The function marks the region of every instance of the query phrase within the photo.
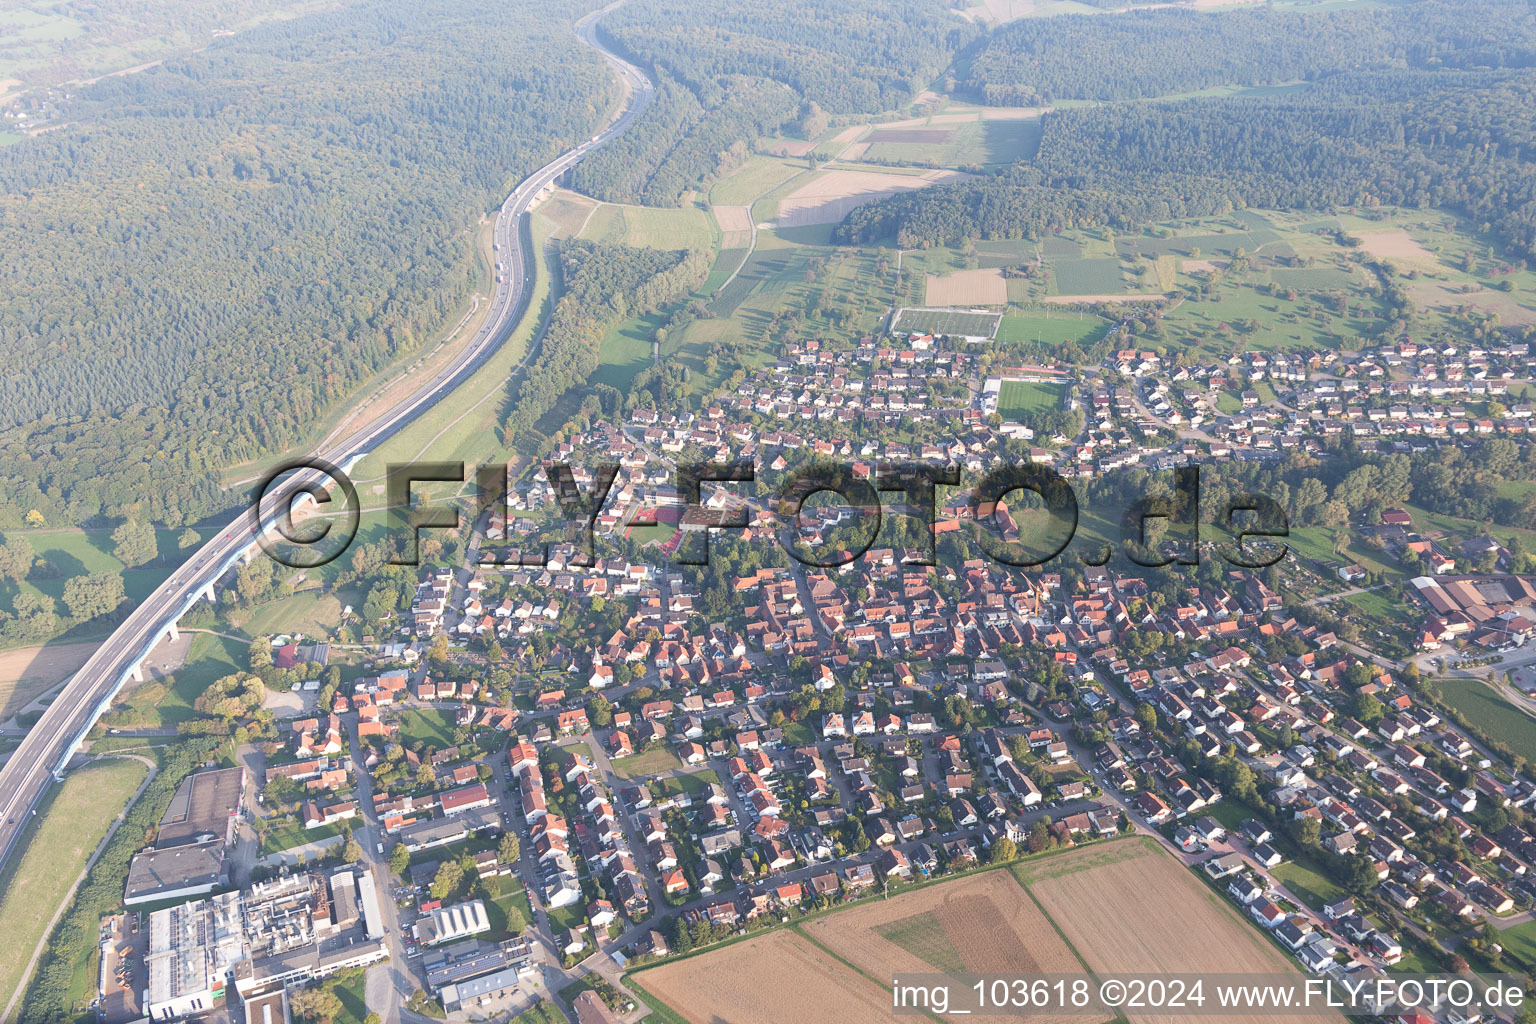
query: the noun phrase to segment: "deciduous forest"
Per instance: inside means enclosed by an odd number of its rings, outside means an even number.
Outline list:
[[[831,114],[871,114],[910,105],[961,49],[980,35],[979,27],[957,19],[933,0],[860,0],[831,7],[809,6],[798,0],[773,0],[751,4],[667,0],[617,9],[600,26],[617,47],[658,72],[662,81],[656,104],[616,145],[599,151],[583,163],[574,178],[575,188],[604,200],[672,204],[686,191],[708,182],[730,158],[730,145],[800,124],[815,109]]]
[[[569,29],[581,5],[420,4],[390,0],[260,27],[140,74],[103,80],[81,91],[65,115],[73,126],[0,148],[0,343],[7,358],[0,385],[0,515],[14,518],[39,508],[50,523],[81,521],[138,503],[149,519],[178,524],[221,510],[235,499],[217,488],[220,469],[310,439],[343,398],[387,363],[430,342],[474,286],[472,232],[513,181],[592,132],[619,97],[614,77]]]
[[[838,230],[838,239],[855,244],[894,236],[902,247],[926,246],[971,237],[1032,237],[1074,226],[1099,225],[1128,228],[1174,217],[1201,216],[1241,207],[1321,208],[1336,204],[1448,206],[1497,234],[1521,256],[1536,253],[1536,174],[1532,174],[1533,72],[1402,71],[1339,74],[1302,91],[1275,96],[1122,104],[1060,110],[1047,117],[1039,156],[1033,165],[1020,164],[994,177],[901,194],[854,210]]]

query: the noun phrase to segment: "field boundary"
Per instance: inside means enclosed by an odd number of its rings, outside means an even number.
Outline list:
[[[1128,834],[1106,837],[1085,846],[1074,846],[1026,856],[1004,864],[983,864],[968,870],[903,885],[900,889],[898,895],[996,871],[1012,871],[1021,865],[1041,863],[1067,855],[1139,839],[1152,844],[1152,848],[1157,849],[1154,841],[1144,835]],[[734,936],[685,953],[641,965],[626,973],[626,977],[705,954],[774,930],[797,927],[813,920],[862,905],[868,900],[860,900],[850,903],[845,903],[806,914],[787,925],[781,924],[750,931],[743,935]],[[1023,886],[1015,873],[1014,880]]]

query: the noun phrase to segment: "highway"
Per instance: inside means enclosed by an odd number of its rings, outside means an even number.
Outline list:
[[[61,691],[0,771],[0,866],[10,857],[41,796],[62,772],[79,745],[142,660],[176,622],[221,577],[257,544],[257,530],[271,528],[277,513],[307,488],[330,483],[321,473],[302,471],[289,474],[258,511],[253,509],[200,548],[170,578],[140,603]],[[654,85],[641,70],[600,45],[595,30],[598,19],[624,1],[619,1],[576,22],[576,33],[583,43],[598,51],[627,83],[629,101],[606,129],[545,165],[519,183],[500,208],[494,230],[498,268],[490,313],[472,341],[439,373],[384,414],[348,436],[311,454],[346,470],[456,390],[505,342],[529,304],[530,286],[541,255],[533,250],[528,212],[542,192],[589,153],[626,129],[651,103]],[[536,354],[532,345],[523,365]]]

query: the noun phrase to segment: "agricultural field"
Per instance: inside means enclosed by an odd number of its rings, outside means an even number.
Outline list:
[[[1077,296],[1122,293],[1126,290],[1121,261],[1117,256],[1056,260],[1051,263],[1056,294],[1063,296]]]
[[[147,766],[135,760],[115,758],[88,765],[70,774],[52,798],[53,806],[70,809],[64,814],[39,813],[37,826],[10,875],[0,878],[0,1004],[5,1005],[24,979],[22,973],[52,918],[110,826],[146,776]]]
[[[1468,315],[1498,315],[1505,323],[1522,324],[1536,320],[1527,297],[1536,289],[1536,274],[1491,258],[1487,241],[1467,224],[1442,211],[1385,210],[1318,218],[1314,215],[1246,210],[1220,218],[1160,226],[1112,240],[1122,259],[1150,259],[1169,254],[1175,259],[1179,287],[1209,289],[1169,311],[1162,324],[1168,342],[1223,355],[1236,346],[1259,349],[1350,347],[1382,333],[1385,311],[1373,290],[1364,260],[1379,260],[1399,272],[1414,304],[1409,331],[1429,336]]]
[[[1033,415],[1060,409],[1063,401],[1064,391],[1062,385],[1050,383],[1009,380],[1003,382],[999,395],[998,411],[1004,420],[1019,421],[1022,416]]]
[[[572,237],[579,236],[595,212],[602,204],[586,196],[563,189],[556,189],[551,196],[537,207],[539,214],[554,224],[560,237]]]
[[[806,164],[762,156],[754,156],[712,186],[709,192],[709,202],[714,205],[748,205],[754,200],[772,191],[806,171]]]
[[[999,269],[981,268],[956,272],[944,275],[927,275],[925,281],[925,304],[929,306],[1004,306],[1008,300],[1007,285]]]
[[[953,310],[937,309],[903,308],[898,311],[891,327],[892,331],[913,332],[929,332],[938,334],[983,337],[993,337],[1001,319],[1001,314],[975,313]]]
[[[1150,839],[1136,838],[1015,865],[1016,874],[1090,970],[1153,973],[1292,973],[1296,967],[1232,907]],[[1223,1015],[1226,1021],[1263,1021],[1263,1016]],[[1129,1020],[1199,1020],[1195,1017],[1142,1018],[1132,1014]]]
[[[632,975],[629,979],[688,1021],[707,1024],[720,1020],[737,1024],[764,1024],[787,1020],[835,1020],[849,1024],[875,1024],[891,1019],[889,992],[792,931],[776,930],[705,954],[672,962]]]
[[[746,248],[751,242],[753,224],[750,206],[717,206],[710,207],[721,234],[721,245],[723,250]]]
[[[632,974],[626,979],[665,1005],[661,1015],[702,1024],[798,1019],[889,1019],[890,979],[897,973],[1049,974],[1112,970],[1147,973],[1294,973],[1296,967],[1238,913],[1151,839],[1137,836],[1027,859],[1008,869],[984,871],[915,888],[885,900],[870,900],[814,917],[800,924]],[[786,1004],[784,978],[795,978],[795,991]]]
[[[976,108],[951,105],[928,117],[878,125],[856,138],[853,145],[842,152],[842,158],[848,160],[860,159],[881,163],[907,163],[936,167],[963,167],[1012,163],[1033,158],[1039,147],[1041,136],[1040,111],[1026,108]]]
[[[894,973],[986,973],[1023,972],[1067,973],[1081,970],[1081,964],[1051,926],[1050,921],[1009,872],[997,870],[927,886],[882,901],[865,903],[815,919],[802,927],[808,937],[873,978],[887,978]]]
[[[889,171],[846,167],[838,167],[818,172],[809,180],[778,200],[775,218],[778,225],[784,227],[837,224],[856,207],[888,195],[963,177],[960,173],[948,170],[933,170],[918,174],[902,174]]]
[[[118,5],[68,7],[31,1],[7,4],[0,14],[0,99],[22,84],[56,84],[63,81],[126,72],[175,53],[206,45],[220,33],[232,34],[272,20],[283,20],[328,7],[324,0],[240,0],[235,4],[189,6],[157,0],[125,7]]]
[[[39,695],[68,677],[89,657],[98,645],[91,643],[76,644],[58,644],[41,647],[22,648],[0,653],[0,721],[6,720]]]
[[[1536,752],[1536,720],[1518,710],[1481,680],[1465,678],[1443,678],[1434,681],[1444,701],[1465,716],[1467,720],[1491,737],[1504,743],[1517,752]]]

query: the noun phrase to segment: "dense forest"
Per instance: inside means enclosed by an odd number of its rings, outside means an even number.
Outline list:
[[[735,75],[723,77],[706,101],[664,67],[653,72],[658,85],[655,100],[641,120],[604,147],[588,156],[573,174],[573,187],[608,201],[672,206],[682,193],[733,167],[745,141],[773,132],[797,114],[801,104],[789,87],[772,80]]]
[[[703,250],[657,250],[571,239],[560,244],[562,295],[551,316],[540,351],[529,370],[513,383],[504,423],[505,439],[529,455],[539,453],[546,438],[536,427],[552,430],[562,424],[540,423],[570,389],[586,384],[598,365],[600,344],[609,330],[627,317],[648,312],[700,286],[709,270],[711,254]]]
[[[62,84],[162,58],[172,51],[205,45],[214,35],[248,28],[264,20],[291,17],[341,5],[345,0],[137,0],[104,4],[95,0],[9,0],[4,9],[4,31],[0,33],[0,81],[12,77],[27,87]]]
[[[8,359],[0,378],[0,526],[37,508],[49,522],[82,521],[138,503],[148,518],[180,524],[220,509],[232,499],[215,486],[219,469],[307,439],[334,405],[377,370],[422,346],[466,298],[473,284],[471,233],[512,182],[595,129],[619,96],[614,77],[569,29],[583,3],[433,4],[381,1],[255,29],[141,74],[102,81],[82,91],[67,116],[76,126],[0,149],[0,344]]]
[[[1336,72],[1410,67],[1476,69],[1525,68],[1536,65],[1536,10],[1528,3],[1473,0],[1424,0],[1411,4],[1362,10],[1302,12],[1264,8],[1210,13],[1173,9],[1134,12],[1110,18],[1059,17],[1018,20],[993,32],[972,56],[956,90],[986,103],[1032,105],[1063,99],[1120,100],[1170,95],[1229,85],[1245,86],[1314,80]]]
[[[905,193],[858,208],[838,227],[837,240],[858,243],[894,236],[902,247],[927,246],[969,237],[1032,237],[1074,226],[1109,224],[1119,230],[1175,217],[1209,215],[1237,207],[1316,208],[1340,204],[1446,206],[1498,235],[1518,257],[1536,255],[1536,136],[1536,72],[1403,71],[1339,74],[1301,91],[1276,96],[1119,104],[1061,110],[1047,116],[1039,157],[993,177]]]
[[[954,55],[980,35],[980,28],[955,18],[936,0],[855,0],[835,6],[808,5],[801,0],[766,0],[748,5],[726,0],[664,0],[618,8],[599,27],[615,47],[652,69],[661,83],[657,101],[616,146],[604,148],[585,160],[574,177],[575,188],[604,200],[672,204],[687,190],[706,183],[733,160],[732,149],[788,126],[825,125],[825,115],[869,114],[906,107],[950,62]]]

